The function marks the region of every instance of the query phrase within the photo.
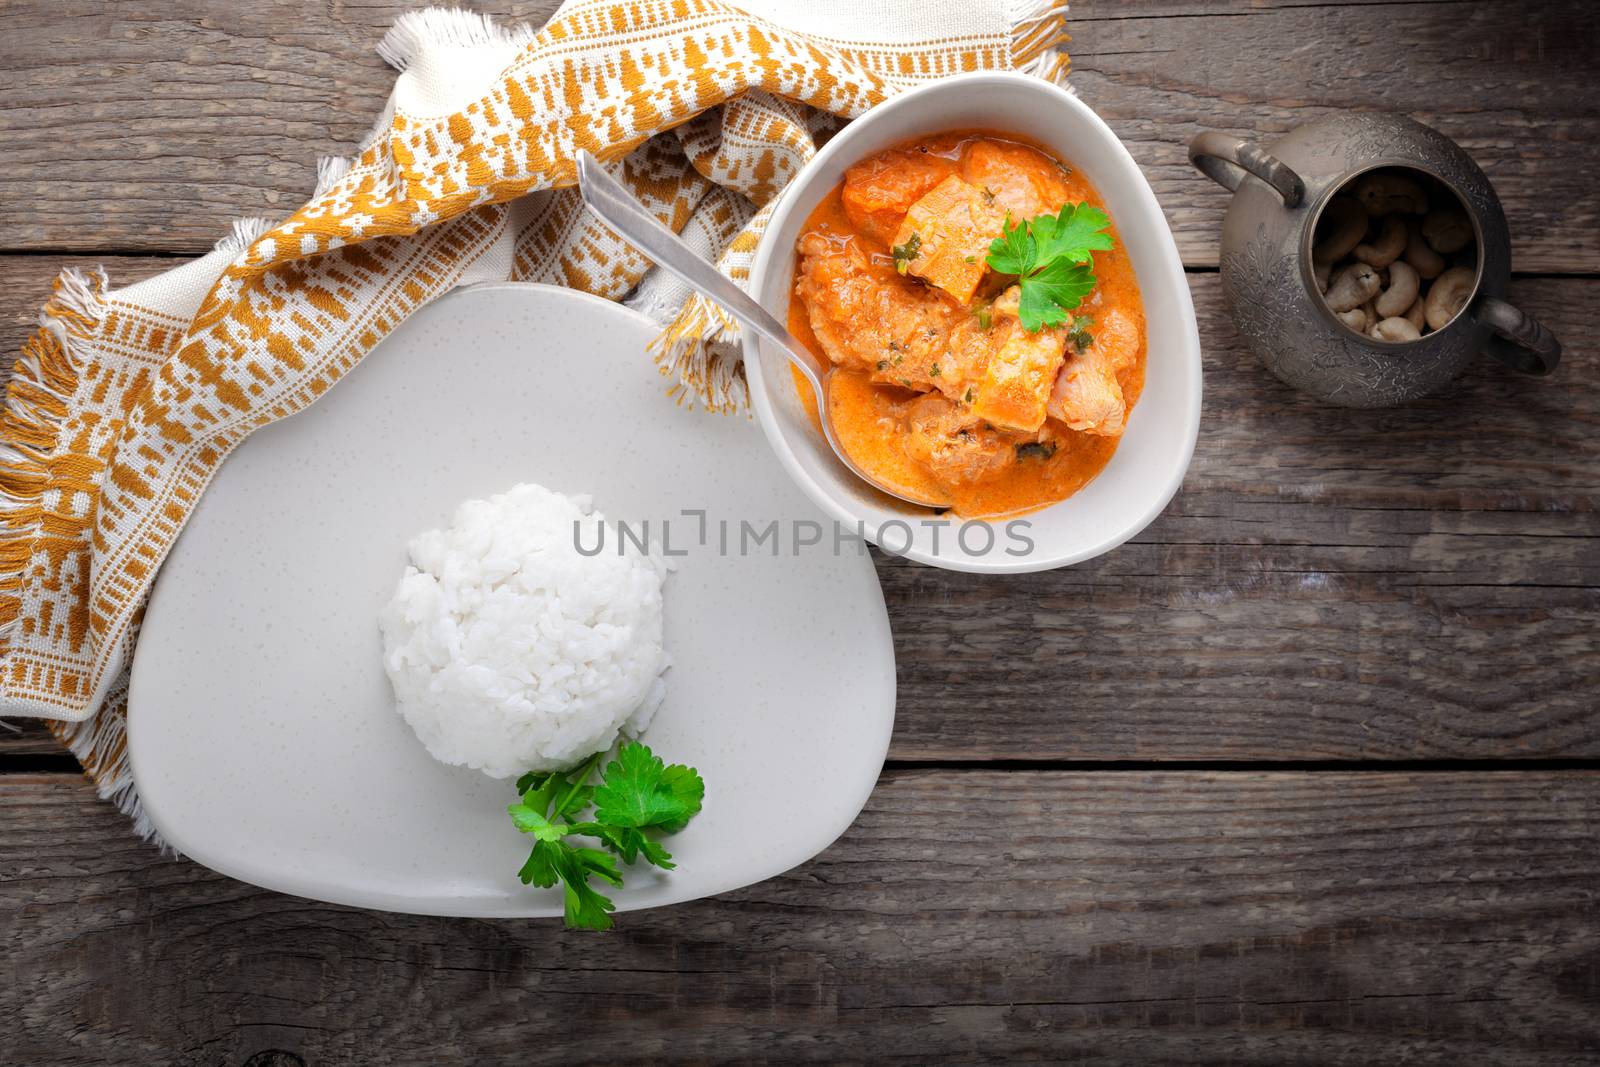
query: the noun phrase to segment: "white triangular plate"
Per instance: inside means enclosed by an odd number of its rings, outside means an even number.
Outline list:
[[[705,897],[774,876],[820,852],[855,819],[877,779],[892,728],[896,680],[889,625],[873,566],[862,548],[847,541],[836,555],[830,525],[788,478],[750,420],[677,408],[644,350],[657,329],[640,315],[564,288],[507,284],[466,288],[422,309],[311,409],[252,435],[225,464],[174,547],[150,602],[133,670],[129,734],[134,773],[149,818],[176,849],[219,872],[271,889],[349,905],[447,916],[558,916],[561,892],[524,886],[515,878],[530,843],[507,819],[513,784],[433,761],[398,715],[381,664],[377,615],[406,563],[405,544],[415,532],[447,522],[457,503],[531,480],[569,494],[589,492],[610,520],[671,522],[677,569],[667,584],[668,697],[644,737],[666,760],[696,765],[708,785],[704,812],[669,843],[678,870],[631,869],[615,898],[621,911]],[[740,523],[778,524],[778,543],[740,554]],[[794,551],[795,529],[809,539],[808,522],[824,523],[824,544]],[[729,552],[720,551],[719,523],[731,524]]]

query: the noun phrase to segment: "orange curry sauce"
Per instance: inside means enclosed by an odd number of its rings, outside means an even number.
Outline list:
[[[948,499],[964,518],[998,518],[1035,510],[1075,494],[1108,463],[1143,384],[1146,360],[1145,319],[1134,272],[1122,243],[1092,256],[1097,286],[1070,315],[1092,318],[1084,329],[1093,339],[1081,349],[1066,327],[1028,334],[1016,317],[1016,279],[984,269],[987,245],[1009,214],[1014,223],[1058,210],[1067,202],[1105,206],[1092,184],[1040,150],[1009,138],[967,133],[928,136],[853,165],[807,220],[799,242],[788,326],[811,350],[839,365],[831,389],[835,431],[854,460],[884,482]],[[897,270],[892,250],[912,233],[927,234],[905,272]],[[795,382],[814,422],[817,402],[797,372]]]

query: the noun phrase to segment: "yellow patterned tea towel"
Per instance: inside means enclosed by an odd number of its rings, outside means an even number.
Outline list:
[[[143,608],[157,571],[204,488],[230,451],[253,430],[309,406],[415,309],[462,283],[506,278],[566,284],[644,308],[666,325],[655,356],[679,397],[725,411],[740,406],[745,387],[723,316],[666,280],[647,275],[648,262],[583,213],[572,186],[576,151],[588,148],[730,276],[742,280],[774,198],[832,129],[903,88],[958,72],[995,68],[1064,76],[1064,3],[1033,0],[803,0],[571,0],[540,29],[502,30],[477,14],[431,8],[400,18],[379,49],[402,72],[384,111],[353,157],[323,161],[311,200],[283,221],[245,220],[206,257],[116,291],[103,275],[63,274],[10,380],[0,430],[0,717],[45,717],[99,786],[146,832],[125,752],[128,672]]]

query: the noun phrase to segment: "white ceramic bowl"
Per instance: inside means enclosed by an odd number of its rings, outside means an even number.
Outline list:
[[[1076,97],[1040,79],[1011,73],[979,73],[952,77],[896,96],[853,122],[823,148],[784,194],[755,257],[750,292],[781,320],[786,317],[797,239],[805,220],[852,163],[919,136],[953,130],[987,130],[1021,135],[1042,145],[1088,176],[1104,198],[1137,273],[1147,321],[1148,355],[1146,383],[1117,452],[1097,478],[1073,497],[1023,517],[1028,526],[1007,530],[1002,520],[991,547],[979,529],[962,539],[959,519],[941,527],[923,523],[930,515],[889,500],[866,486],[838,461],[807,418],[785,357],[776,346],[745,338],[745,361],[755,413],[782,465],[807,494],[850,533],[858,529],[885,550],[942,568],[991,573],[1036,571],[1081,562],[1113,548],[1138,533],[1157,516],[1180,487],[1197,439],[1201,398],[1200,350],[1191,298],[1177,249],[1160,207],[1137,165],[1107,125]],[[1024,537],[1033,546],[1021,555]]]

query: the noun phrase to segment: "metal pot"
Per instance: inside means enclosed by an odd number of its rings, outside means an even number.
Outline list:
[[[1379,407],[1402,403],[1436,390],[1455,377],[1478,352],[1487,352],[1524,374],[1548,374],[1558,364],[1561,346],[1537,321],[1506,302],[1510,270],[1509,236],[1503,209],[1485,174],[1457,144],[1430,128],[1400,115],[1338,112],[1295,129],[1265,150],[1214,130],[1198,134],[1189,146],[1189,159],[1202,172],[1235,194],[1223,222],[1220,264],[1224,296],[1242,337],[1267,367],[1288,384],[1331,403],[1354,407]],[[1334,194],[1371,169],[1397,167],[1422,172],[1456,194],[1476,233],[1476,280],[1466,307],[1443,327],[1409,343],[1374,340],[1343,325],[1327,307],[1313,274],[1312,243],[1320,213]]]

